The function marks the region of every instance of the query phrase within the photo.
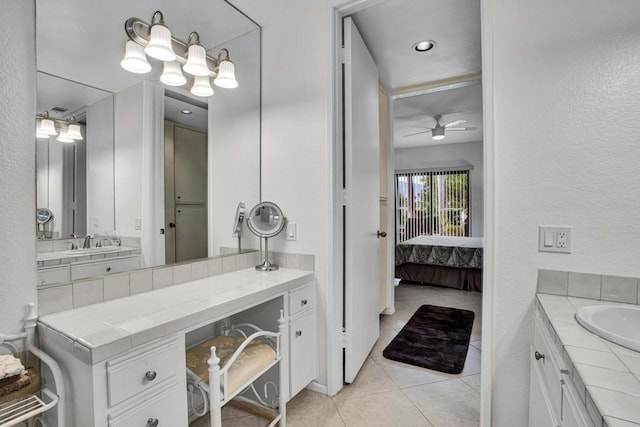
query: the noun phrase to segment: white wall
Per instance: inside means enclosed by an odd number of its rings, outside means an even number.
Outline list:
[[[3,0],[1,5],[0,22],[0,81],[2,85],[2,95],[0,99],[0,144],[2,148],[0,159],[0,223],[0,254],[0,299],[3,303],[0,312],[0,330],[5,333],[16,333],[22,330],[26,304],[33,302],[37,304],[35,286],[37,282],[36,272],[35,221],[35,38],[34,3],[21,0]]]
[[[528,413],[529,347],[531,336],[531,309],[536,288],[537,268],[565,270],[589,273],[640,276],[640,199],[638,195],[640,147],[640,122],[637,117],[640,110],[640,3],[636,0],[619,0],[614,3],[586,0],[551,1],[491,0],[492,5],[493,49],[492,70],[485,67],[485,72],[492,72],[495,122],[495,283],[493,321],[493,426],[525,425]],[[573,253],[569,255],[537,253],[537,228],[541,223],[573,226]]]
[[[141,231],[135,227],[136,218],[142,218],[141,194],[142,182],[143,117],[144,93],[143,82],[115,94],[115,136],[114,140],[115,150],[115,220],[117,235],[140,237]]]
[[[310,254],[315,255],[318,296],[318,332],[319,382],[326,385],[326,334],[325,327],[328,280],[327,271],[327,189],[328,163],[327,154],[329,137],[327,128],[328,112],[328,49],[329,24],[325,5],[320,4],[303,13],[286,20],[267,25],[263,29],[263,78],[262,199],[274,202],[280,206],[289,221],[297,224],[297,241],[286,241],[284,233],[270,240],[270,250]]]
[[[483,185],[484,170],[483,165],[483,142],[478,142],[430,146],[417,148],[395,149],[395,171],[421,169],[433,167],[453,167],[471,164],[474,168],[470,172],[471,194],[471,236],[476,237],[483,237],[483,200],[484,196]],[[391,199],[390,204],[395,202]]]
[[[114,96],[109,96],[87,107],[86,145],[87,149],[86,157],[87,181],[87,234],[106,234],[114,231],[114,117]]]

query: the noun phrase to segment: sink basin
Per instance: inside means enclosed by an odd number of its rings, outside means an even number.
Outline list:
[[[640,312],[640,306],[628,305],[601,305],[599,306],[589,306],[581,308],[576,312],[576,319],[580,325],[595,334],[607,340],[635,351],[640,352]]]
[[[102,246],[104,247],[82,248],[71,250],[67,250],[63,252],[63,255],[72,256],[80,256],[105,253],[113,252],[117,251],[122,248],[118,246]]]

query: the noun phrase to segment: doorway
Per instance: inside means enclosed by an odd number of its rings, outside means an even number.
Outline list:
[[[428,25],[428,19],[423,19],[420,25],[414,27],[413,34],[416,38],[416,43],[420,40],[416,37],[424,37],[426,32],[433,34],[432,29],[436,27],[443,30],[450,26],[451,30],[469,27],[464,24],[466,18],[473,15],[475,22],[471,27],[476,29],[475,40],[472,44],[477,51],[469,54],[466,59],[473,56],[478,68],[465,71],[461,68],[452,66],[448,71],[437,63],[434,58],[426,61],[435,70],[445,73],[437,76],[427,73],[422,73],[423,80],[409,81],[405,84],[401,84],[398,76],[391,70],[381,69],[381,81],[386,80],[387,84],[382,86],[389,95],[389,117],[394,117],[394,101],[402,97],[409,98],[419,94],[423,91],[433,90],[438,87],[464,82],[481,72],[480,35],[480,5],[471,5],[467,2],[457,2],[453,5],[449,4],[454,9],[438,15],[437,19],[443,22],[436,25]],[[386,0],[388,1],[367,1],[363,7],[362,3],[345,1],[342,7],[337,7],[338,11],[334,17],[334,24],[338,25],[343,16],[352,15],[357,25],[367,20],[360,20],[358,16],[370,15],[374,9],[389,7],[386,13],[382,13],[383,20],[370,26],[371,31],[367,31],[367,24],[358,25],[367,45],[372,51],[374,57],[379,65],[387,61],[396,62],[396,65],[401,63],[401,49],[411,50],[413,45],[390,47],[389,43],[393,44],[396,38],[383,31],[379,31],[382,27],[401,33],[401,28],[393,25],[394,20],[399,18],[400,10],[406,7],[411,8],[410,3],[420,3],[423,8],[428,6],[432,9],[433,5],[426,5],[422,2]],[[391,224],[390,230],[394,229],[395,212],[392,211],[394,205],[393,198],[396,190],[392,188],[389,194],[388,208]],[[390,165],[387,171],[387,177],[391,186],[394,180],[393,172],[395,171],[395,151],[393,151],[388,159]],[[477,404],[476,417],[479,423],[479,390],[479,375],[475,384],[476,390],[468,385],[461,384],[476,394]],[[367,37],[376,32],[380,34],[377,42],[381,43],[381,51],[387,50],[388,54],[377,52],[373,46],[376,42],[375,36],[370,39]],[[442,47],[447,45],[447,41],[439,36],[430,35],[436,39],[436,46]],[[336,278],[344,268],[344,261],[339,262],[335,259],[337,267]],[[394,125],[391,121],[389,131],[390,139],[394,141]],[[339,69],[340,48],[336,48],[336,61],[338,73]],[[418,75],[421,71],[420,66],[404,65],[405,68],[417,70]],[[483,170],[474,182],[481,183],[485,180]],[[399,300],[411,300],[412,296],[407,294],[402,296]],[[475,304],[482,306],[483,295],[479,295],[478,300]],[[340,148],[336,148],[335,159],[340,157]],[[339,119],[335,119],[338,130],[342,125]],[[336,131],[336,139],[340,141],[340,134]],[[401,315],[407,315],[409,310],[405,310]],[[390,306],[391,311],[400,308]],[[458,55],[464,55],[466,52],[459,51]],[[335,237],[339,242],[340,238],[336,233]],[[342,108],[339,104],[336,109],[340,110]],[[338,39],[338,32],[333,36]],[[329,390],[333,388],[330,381]],[[446,72],[454,73],[446,76]],[[336,177],[340,175],[336,169]],[[481,364],[478,357],[477,365]],[[434,112],[431,118],[438,114]],[[376,346],[381,345],[381,339]],[[481,125],[484,119],[480,118]],[[479,341],[475,344],[480,347]],[[409,30],[411,25],[406,25]],[[479,352],[479,347],[474,349]],[[455,19],[456,25],[452,25]],[[420,126],[431,126],[428,124]],[[416,287],[417,292],[421,290]],[[336,183],[340,179],[336,178]],[[402,319],[405,323],[407,319]],[[414,10],[413,14],[417,15]]]

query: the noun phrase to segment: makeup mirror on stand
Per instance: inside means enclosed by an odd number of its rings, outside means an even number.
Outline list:
[[[254,268],[259,271],[273,271],[278,269],[278,266],[269,262],[268,249],[268,238],[273,237],[280,233],[284,228],[286,224],[286,220],[280,208],[275,204],[271,202],[262,202],[253,207],[249,215],[247,224],[250,230],[256,235],[265,239],[264,262]]]
[[[241,253],[242,249],[241,250],[241,245],[242,225],[244,221],[245,215],[245,205],[242,201],[238,205],[235,216],[233,231],[232,237],[237,237],[238,241],[238,253]]]

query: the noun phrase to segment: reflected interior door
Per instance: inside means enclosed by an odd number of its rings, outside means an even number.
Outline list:
[[[345,184],[346,191],[345,222],[345,249],[344,320],[346,336],[345,345],[344,379],[348,384],[354,380],[379,336],[379,285],[378,252],[379,242],[377,234],[379,222],[379,126],[378,69],[353,21],[348,17],[343,20],[344,30],[345,64],[344,70]]]
[[[207,238],[207,137],[206,133],[167,121],[165,126],[165,255],[167,263],[179,262],[206,257],[208,253]]]

